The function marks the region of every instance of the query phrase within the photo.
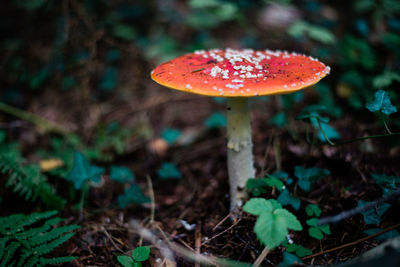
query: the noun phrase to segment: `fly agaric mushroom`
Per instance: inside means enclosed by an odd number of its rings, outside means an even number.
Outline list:
[[[251,124],[248,103],[248,97],[291,93],[315,84],[330,72],[330,68],[312,57],[284,51],[255,51],[251,49],[237,50],[227,48],[223,50],[219,49],[195,51],[161,64],[152,71],[151,76],[155,82],[172,89],[203,95],[212,96],[227,97],[227,146],[228,150],[227,161],[230,184],[231,210],[241,205],[246,198],[245,186],[248,180],[255,177],[252,150]]]

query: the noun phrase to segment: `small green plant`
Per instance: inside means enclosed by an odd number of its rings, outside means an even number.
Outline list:
[[[58,257],[45,257],[56,248],[68,240],[75,234],[70,232],[79,228],[77,225],[56,226],[64,220],[55,216],[58,211],[48,211],[50,212],[34,213],[29,215],[17,214],[11,215],[7,217],[0,217],[0,266],[6,266],[10,267],[19,266],[29,267],[32,266],[38,266],[53,265],[72,261],[77,258],[72,256]],[[43,224],[39,225],[40,221]]]
[[[131,184],[130,187],[126,188],[125,189],[123,194],[119,196],[118,195],[117,201],[120,208],[124,208],[128,206],[128,205],[132,203],[139,204],[148,203],[150,202],[150,198],[145,195],[139,185],[135,184]]]
[[[385,91],[383,90],[379,90],[375,92],[374,99],[370,102],[365,105],[366,108],[370,111],[376,114],[378,117],[383,123],[388,133],[391,134],[391,132],[387,124],[388,116],[393,113],[397,113],[397,108],[391,103],[389,94]]]
[[[180,179],[182,178],[182,174],[174,163],[166,162],[164,162],[161,167],[158,171],[158,176],[162,179]]]
[[[244,211],[258,217],[254,227],[254,231],[258,238],[268,249],[272,249],[280,245],[285,239],[289,230],[301,231],[302,227],[296,216],[287,210],[282,208],[282,207],[276,200],[272,199],[267,200],[263,198],[252,198],[248,201],[247,201],[243,208]]]
[[[130,256],[122,255],[117,256],[117,259],[120,264],[125,267],[141,267],[143,262],[149,259],[150,251],[150,247],[148,246],[141,246],[136,248],[132,251],[132,252]]]
[[[120,166],[112,165],[110,169],[110,179],[121,183],[130,183],[134,182],[135,178],[135,174],[129,169],[123,166]]]
[[[7,177],[6,186],[12,188],[13,192],[17,193],[27,201],[34,201],[39,198],[48,208],[57,209],[62,209],[65,204],[65,200],[55,194],[54,188],[49,184],[46,176],[41,173],[39,165],[35,164],[25,164],[26,159],[22,156],[17,144],[13,143],[8,143],[8,144],[0,142],[0,173],[4,174]],[[3,142],[5,137],[4,131],[2,135]]]
[[[330,174],[330,171],[326,169],[318,168],[306,168],[302,166],[295,166],[294,173],[294,174],[298,179],[298,186],[306,192],[309,192],[311,189],[311,185],[318,180]]]
[[[221,112],[214,112],[207,118],[206,119],[204,123],[206,127],[211,128],[209,129],[216,128],[223,128],[227,126],[226,118],[225,114]]]
[[[105,169],[91,164],[90,163],[83,154],[78,151],[74,152],[74,164],[72,169],[68,175],[66,179],[74,184],[75,189],[82,189],[86,183],[90,182],[95,183],[99,183],[101,179],[101,175],[105,172]]]
[[[329,235],[331,234],[329,225],[327,224],[322,225],[318,225],[318,219],[316,218],[312,218],[306,221],[306,222],[310,227],[308,231],[309,235],[314,238],[320,240],[322,240],[324,236],[323,234]]]
[[[180,130],[172,128],[165,128],[161,134],[161,137],[169,144],[174,144],[182,134],[182,133]]]

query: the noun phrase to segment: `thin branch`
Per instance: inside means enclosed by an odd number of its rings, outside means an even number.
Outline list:
[[[160,250],[161,253],[165,258],[170,260],[173,259],[174,252],[179,255],[185,259],[190,261],[194,263],[198,262],[201,264],[215,266],[224,267],[228,267],[231,265],[223,259],[218,258],[213,256],[207,256],[200,254],[198,254],[183,247],[173,242],[168,241],[166,242],[161,239],[154,234],[149,230],[140,225],[137,221],[133,220],[130,223],[131,228],[137,232],[146,240],[151,243]]]
[[[396,198],[400,196],[400,190],[397,190],[384,197],[372,202],[360,207],[357,207],[353,209],[342,212],[336,215],[323,218],[318,221],[318,225],[321,225],[331,223],[336,223],[347,218],[355,215],[363,211],[368,210],[383,202],[385,202],[393,198]]]

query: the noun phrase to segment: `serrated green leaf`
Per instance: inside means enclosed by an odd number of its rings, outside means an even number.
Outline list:
[[[261,242],[270,249],[272,249],[280,245],[281,242],[285,239],[288,232],[285,218],[271,213],[266,212],[261,214],[258,218],[254,227],[254,231]]]
[[[372,112],[381,112],[387,115],[397,112],[397,111],[396,107],[392,105],[389,94],[385,91],[383,90],[379,90],[375,92],[374,96],[374,100],[366,104],[365,107]]]
[[[162,179],[181,179],[182,177],[182,175],[178,168],[177,168],[175,164],[167,162],[164,162],[161,167],[158,171],[158,176]]]
[[[110,171],[110,179],[111,179],[118,182],[124,183],[129,182],[133,182],[135,178],[135,177],[134,173],[128,168],[121,166],[112,165]]]
[[[273,209],[271,210],[274,211],[277,209],[282,209],[282,206],[277,200],[273,199],[269,199],[268,202],[271,203]]]
[[[295,215],[285,209],[278,209],[274,211],[273,214],[279,217],[285,218],[284,219],[285,221],[288,229],[294,230],[296,231],[300,231],[302,230],[302,226],[300,222],[298,220]]]
[[[125,267],[133,267],[133,265],[134,261],[132,257],[123,255],[119,255],[118,257],[117,255],[117,259],[120,264]]]
[[[307,205],[305,210],[307,215],[310,216],[310,217],[316,215],[314,216],[318,217],[320,216],[322,211],[321,210],[317,205],[313,204],[308,204],[310,205]]]
[[[314,227],[310,227],[308,231],[310,236],[316,239],[321,240],[323,239],[323,234],[321,230],[317,227],[312,226]]]
[[[135,248],[132,253],[132,256],[135,261],[139,261],[140,262],[145,261],[149,259],[150,251],[150,247],[148,246],[142,246]]]
[[[104,168],[93,165],[92,166],[82,153],[75,151],[74,156],[74,164],[72,169],[68,175],[66,179],[72,182],[76,189],[81,189],[83,185],[87,181],[91,181],[97,183],[101,181],[101,175],[105,172]]]
[[[282,206],[291,205],[295,210],[299,210],[300,208],[301,203],[300,199],[299,199],[293,195],[286,189],[281,192],[282,193],[278,196],[277,200]]]
[[[271,213],[273,209],[273,207],[271,203],[265,199],[263,198],[251,198],[251,199],[247,201],[245,205],[243,206],[243,210],[248,213],[258,216],[264,213]]]
[[[182,134],[182,132],[180,130],[172,128],[168,128],[164,129],[161,135],[162,138],[169,144],[173,144]]]

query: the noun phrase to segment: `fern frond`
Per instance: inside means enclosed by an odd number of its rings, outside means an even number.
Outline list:
[[[52,229],[52,230],[43,234],[34,236],[30,239],[30,244],[34,246],[36,246],[50,241],[60,236],[65,233],[69,232],[78,228],[80,228],[78,226],[74,225],[70,225],[68,226],[64,226]]]
[[[16,241],[14,241],[9,244],[9,245],[5,247],[5,254],[1,261],[1,266],[7,266],[8,261],[12,258],[17,249],[22,245]]]
[[[53,265],[68,262],[70,262],[78,258],[79,257],[69,256],[65,256],[67,257],[62,257],[46,258],[41,258],[40,263],[43,265],[48,265],[46,264]]]
[[[48,253],[52,251],[52,250],[65,242],[73,236],[74,236],[74,233],[68,233],[46,244],[39,246],[35,248],[36,255],[43,255]]]
[[[52,252],[54,249],[68,240],[75,234],[70,232],[80,227],[76,225],[69,225],[58,227],[55,226],[64,220],[53,216],[57,214],[57,211],[50,211],[41,213],[34,213],[30,215],[17,214],[6,217],[0,217],[0,266],[43,266],[47,264],[60,263],[69,261],[75,259],[74,257],[43,258],[42,256]],[[32,226],[44,220],[41,226],[36,227]]]
[[[24,159],[21,155],[17,147],[11,147],[11,151],[6,149],[2,146],[0,149],[0,173],[7,175],[6,187],[11,187],[13,192],[17,193],[21,196],[25,198],[25,200],[34,201],[39,197],[41,201],[50,207],[60,209],[65,205],[65,200],[55,194],[54,190],[48,182],[46,177],[42,174],[38,165],[36,164],[32,164],[28,165],[24,164]]]

